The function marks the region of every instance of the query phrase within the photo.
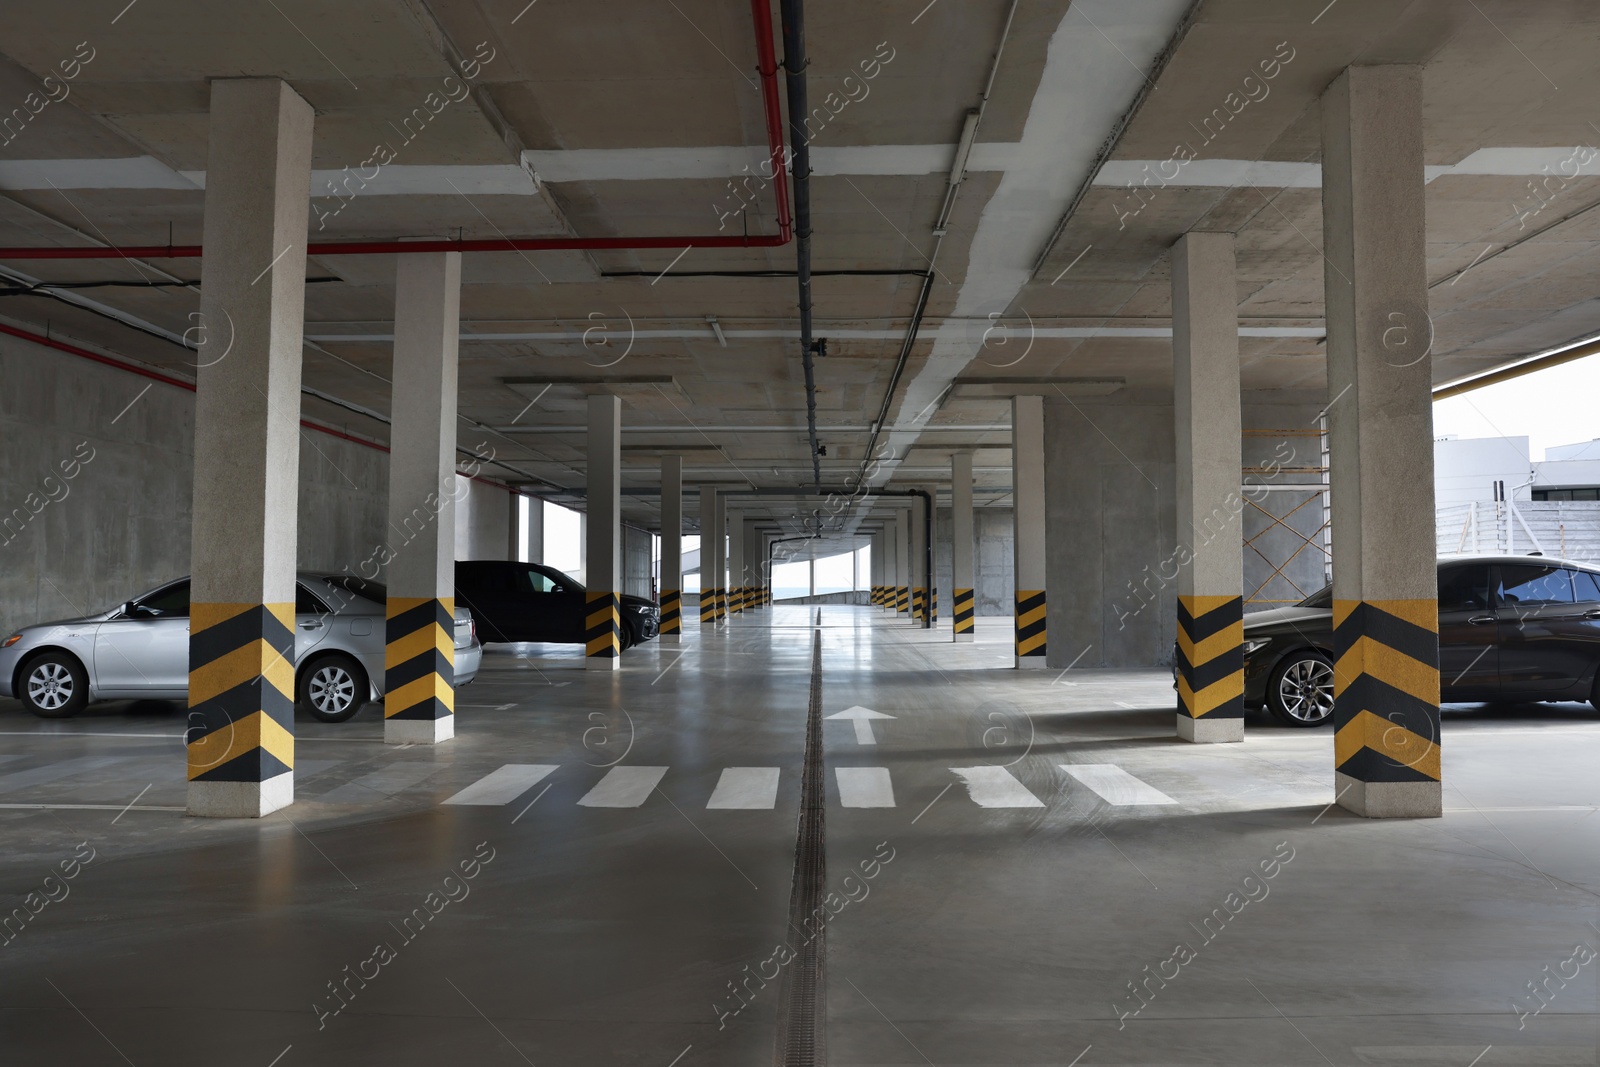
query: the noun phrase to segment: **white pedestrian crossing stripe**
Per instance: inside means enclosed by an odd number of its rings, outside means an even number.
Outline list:
[[[499,768],[442,802],[443,804],[477,806],[501,806],[509,803],[557,769],[558,765],[529,765],[509,764]]]
[[[972,800],[983,808],[1038,808],[1046,806],[1003,766],[978,766],[963,768],[951,767],[951,771],[963,780]]]
[[[775,767],[733,767],[724,769],[706,808],[711,809],[774,809],[781,770]]]
[[[641,806],[665,775],[668,767],[628,766],[617,766],[610,769],[604,777],[577,803],[581,806],[611,808],[632,808]]]
[[[1058,765],[1070,775],[1088,787],[1111,805],[1118,806],[1178,804],[1178,801],[1113,764]]]
[[[725,767],[705,807],[709,810],[775,810],[781,775],[779,767]],[[1176,800],[1113,764],[1073,764],[1060,767],[1111,805],[1121,806],[1178,804]],[[671,768],[663,766],[615,766],[609,769],[576,804],[596,808],[636,808],[643,805]],[[1005,766],[948,767],[962,781],[972,802],[981,808],[1042,808],[1047,806]],[[493,771],[441,803],[453,805],[502,806],[510,803],[559,768],[555,765],[507,764]],[[887,767],[840,767],[835,770],[840,805],[845,808],[891,808],[896,806],[891,773]],[[352,801],[371,796],[371,789],[387,792],[409,787],[431,773],[434,765],[407,761],[348,783],[322,799]]]
[[[881,767],[842,767],[836,769],[836,778],[842,806],[848,808],[888,808],[896,806],[889,769]]]

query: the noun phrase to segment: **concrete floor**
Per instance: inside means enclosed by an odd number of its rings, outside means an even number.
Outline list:
[[[611,676],[584,671],[576,648],[493,649],[477,681],[458,695],[458,738],[438,748],[385,748],[378,708],[340,726],[300,721],[296,805],[257,823],[183,817],[182,711],[166,704],[106,704],[64,724],[37,721],[8,700],[0,712],[0,900],[40,909],[0,951],[0,1064],[167,1065],[439,1064],[744,1065],[771,1063],[777,987],[752,978],[785,940],[814,609],[782,606],[733,620],[725,630],[634,650]],[[1585,705],[1446,709],[1444,819],[1371,823],[1332,808],[1332,736],[1250,718],[1244,745],[1196,747],[1174,741],[1171,683],[1163,672],[1009,671],[1009,620],[981,619],[978,644],[959,646],[867,608],[822,607],[824,714],[863,706],[895,717],[873,722],[870,747],[848,721],[826,724],[828,880],[845,902],[829,925],[827,996],[831,1064],[1478,1064],[1595,1064],[1600,934],[1600,717]],[[726,768],[778,768],[774,807],[707,808]],[[443,803],[494,772],[516,783],[481,805]],[[628,798],[607,766],[667,769]],[[886,768],[893,807],[842,807],[840,794],[883,803],[883,777],[848,770]],[[768,803],[770,774],[750,776],[743,803]],[[504,766],[555,766],[543,779]]]

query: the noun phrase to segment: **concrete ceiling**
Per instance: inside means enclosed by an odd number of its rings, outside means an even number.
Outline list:
[[[1204,0],[1018,0],[971,160],[941,244],[933,233],[965,113],[980,105],[1011,0],[813,1],[807,5],[810,96],[838,111],[816,130],[813,189],[817,332],[830,340],[817,394],[825,481],[858,473],[932,254],[939,248],[928,309],[892,400],[878,485],[938,482],[953,449],[977,449],[981,501],[1006,498],[1007,378],[1068,395],[1154,395],[1171,389],[1168,248],[1192,227],[1236,231],[1245,388],[1314,394],[1324,388],[1318,94],[1349,63],[1408,62],[1424,65],[1429,256],[1437,381],[1454,379],[1600,331],[1592,257],[1600,216],[1600,159],[1581,154],[1578,177],[1529,185],[1575,167],[1574,150],[1600,140],[1589,106],[1600,86],[1592,51],[1600,10],[1583,0]],[[766,154],[748,6],[728,0],[347,0],[335,6],[302,0],[86,0],[68,7],[0,7],[0,99],[20,104],[45,76],[75,69],[68,96],[6,130],[0,150],[0,245],[199,242],[210,77],[280,75],[316,107],[313,237],[504,236],[774,232],[771,190],[733,184]],[[464,268],[460,443],[488,443],[503,466],[486,472],[573,500],[584,482],[582,397],[612,387],[624,397],[626,487],[649,490],[659,450],[685,444],[686,480],[773,489],[803,486],[809,469],[791,248],[472,254]],[[306,417],[382,442],[388,395],[394,263],[386,257],[328,257],[307,262]],[[194,358],[179,342],[199,304],[193,288],[100,287],[9,297],[0,317],[181,374]],[[0,261],[18,284],[198,280],[198,261]],[[404,118],[471,56],[481,57],[471,90],[406,140]],[[380,142],[398,146],[395,161],[352,199],[331,194]],[[624,503],[630,521],[654,524],[656,500],[639,492]],[[794,527],[799,504],[774,498],[757,509]],[[1142,201],[1129,189],[1151,173],[1162,175]]]

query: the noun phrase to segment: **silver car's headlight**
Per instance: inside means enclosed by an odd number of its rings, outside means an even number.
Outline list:
[[[1243,644],[1243,656],[1248,657],[1257,651],[1271,643],[1271,638],[1262,637],[1246,639]]]

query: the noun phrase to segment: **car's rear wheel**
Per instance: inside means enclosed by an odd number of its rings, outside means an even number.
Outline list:
[[[1267,702],[1270,710],[1281,720],[1290,725],[1300,727],[1317,727],[1332,721],[1334,700],[1334,673],[1332,661],[1320,652],[1305,650],[1288,655],[1273,671],[1269,680]]]
[[[43,718],[64,718],[74,716],[88,704],[89,688],[86,670],[76,658],[67,653],[48,651],[31,658],[19,673],[18,696],[33,713]]]
[[[361,667],[350,657],[340,654],[328,654],[316,658],[302,671],[299,686],[299,702],[306,712],[320,721],[334,723],[346,721],[358,713],[367,701],[367,681]]]

